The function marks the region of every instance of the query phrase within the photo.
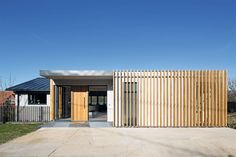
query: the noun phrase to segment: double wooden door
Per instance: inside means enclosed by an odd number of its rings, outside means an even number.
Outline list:
[[[86,86],[76,86],[71,88],[71,120],[74,121],[88,121],[88,87]]]

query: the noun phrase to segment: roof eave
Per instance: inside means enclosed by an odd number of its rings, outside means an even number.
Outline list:
[[[52,79],[74,79],[95,79],[93,78],[100,79],[112,79],[113,75],[113,73],[112,71],[108,71],[100,70],[101,71],[93,70],[85,70],[81,71],[75,70],[40,70],[40,75],[47,78]]]

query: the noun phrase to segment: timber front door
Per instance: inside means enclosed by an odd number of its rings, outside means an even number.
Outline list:
[[[77,87],[72,87],[71,92],[71,120],[74,121],[88,121],[88,87],[86,86],[75,86]]]

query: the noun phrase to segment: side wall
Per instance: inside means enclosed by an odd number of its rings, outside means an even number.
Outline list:
[[[227,71],[140,71],[136,72],[128,71],[119,71],[114,73],[114,120],[114,126],[119,127],[129,126],[142,127],[222,127],[227,125]]]

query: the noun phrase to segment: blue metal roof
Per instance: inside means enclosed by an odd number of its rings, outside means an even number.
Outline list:
[[[11,91],[18,92],[35,91],[45,91],[49,92],[50,90],[50,80],[46,78],[38,77],[40,78],[36,78],[32,80],[19,84],[6,89],[6,90]]]

